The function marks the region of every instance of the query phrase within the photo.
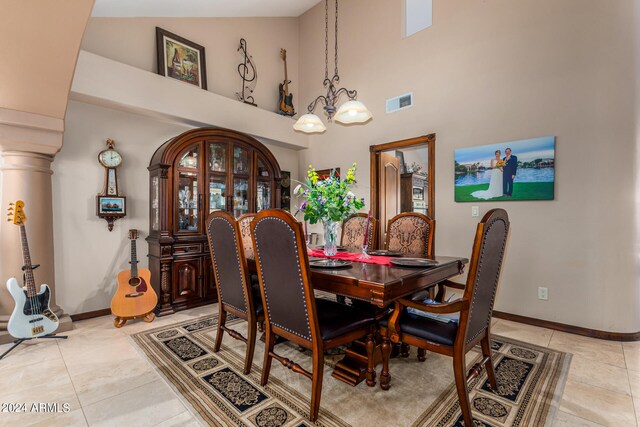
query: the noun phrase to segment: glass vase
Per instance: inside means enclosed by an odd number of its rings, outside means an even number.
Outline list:
[[[326,256],[333,256],[337,254],[337,247],[338,231],[339,223],[334,221],[326,220],[328,221],[323,221],[324,235],[324,246],[323,251]]]

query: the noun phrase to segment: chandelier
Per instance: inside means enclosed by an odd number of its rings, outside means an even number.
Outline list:
[[[334,60],[335,68],[333,77],[329,79],[328,68],[328,0],[325,0],[325,77],[322,85],[327,89],[326,95],[320,95],[308,105],[308,113],[301,116],[294,125],[294,129],[306,133],[321,133],[325,131],[326,127],[320,118],[314,112],[316,107],[320,102],[328,117],[328,121],[334,120],[344,124],[359,123],[364,123],[368,121],[372,118],[372,114],[362,102],[356,100],[357,96],[357,91],[344,88],[336,88],[340,80],[338,72],[338,0],[335,0],[335,35]],[[342,94],[347,96],[349,100],[343,104],[337,109],[336,104]]]

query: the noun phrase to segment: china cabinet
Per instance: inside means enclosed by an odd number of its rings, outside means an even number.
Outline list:
[[[149,247],[149,265],[152,275],[152,285],[160,297],[157,312],[159,316],[212,302],[217,298],[212,265],[209,253],[204,221],[209,213],[218,210],[226,210],[237,216],[279,206],[281,171],[276,159],[264,145],[252,137],[235,131],[209,128],[201,128],[188,131],[167,141],[154,154],[149,165],[150,179],[150,228],[147,240]]]

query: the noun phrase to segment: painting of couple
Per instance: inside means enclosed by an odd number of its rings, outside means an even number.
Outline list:
[[[506,200],[552,200],[554,196],[555,137],[545,137],[527,140],[481,146],[456,150],[455,155],[455,201]]]

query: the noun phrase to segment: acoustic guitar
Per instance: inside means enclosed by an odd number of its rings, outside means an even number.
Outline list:
[[[51,310],[49,306],[51,295],[50,289],[47,284],[42,284],[38,293],[33,274],[33,269],[37,268],[37,265],[32,265],[27,238],[25,223],[27,219],[24,209],[24,202],[20,200],[10,204],[8,221],[20,227],[25,286],[21,287],[14,276],[7,281],[7,287],[15,302],[15,307],[8,322],[7,329],[11,336],[20,339],[27,339],[39,337],[53,333],[59,327],[59,321],[57,317]]]
[[[118,277],[118,289],[111,302],[111,312],[115,316],[114,325],[117,328],[121,328],[129,320],[142,317],[145,322],[150,322],[154,320],[155,316],[153,311],[157,304],[158,300],[157,295],[151,286],[150,278],[151,274],[149,269],[139,269],[138,266],[136,243],[138,236],[138,231],[134,229],[128,231],[131,242],[131,265],[130,269],[119,272]]]
[[[296,114],[294,108],[292,101],[293,99],[293,94],[290,94],[288,86],[291,82],[288,78],[286,56],[286,49],[280,49],[280,56],[284,62],[284,66],[285,76],[283,83],[279,83],[279,113],[285,115],[292,116]]]

